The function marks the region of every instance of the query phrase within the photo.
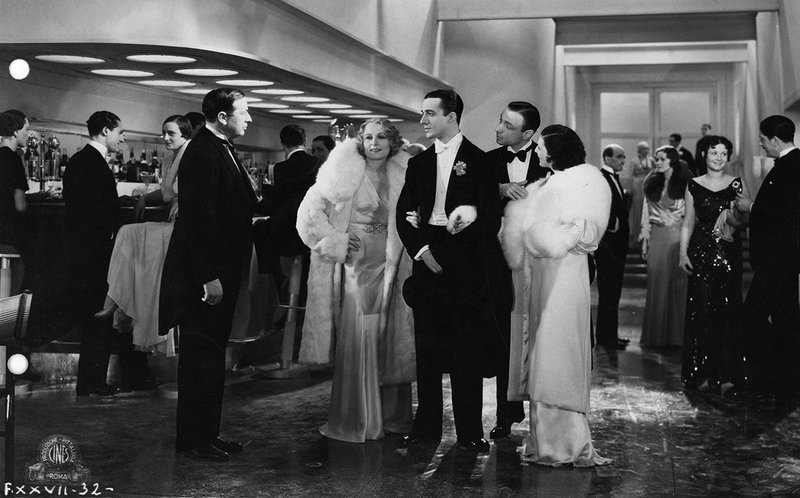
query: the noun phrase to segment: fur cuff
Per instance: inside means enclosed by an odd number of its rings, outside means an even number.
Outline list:
[[[464,229],[477,219],[477,211],[475,206],[469,205],[463,205],[455,208],[451,213],[448,219],[447,227],[446,227],[449,233],[453,234],[455,229],[455,225],[458,221],[463,224]]]
[[[348,250],[349,235],[345,232],[334,232],[323,238],[314,246],[313,250],[321,256],[326,261],[338,263],[344,263],[347,256]]]

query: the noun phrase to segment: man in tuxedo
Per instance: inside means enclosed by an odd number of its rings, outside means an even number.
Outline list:
[[[529,102],[515,101],[509,103],[500,116],[499,123],[495,130],[497,143],[499,147],[487,153],[487,157],[494,170],[495,178],[503,206],[509,201],[527,197],[526,185],[546,176],[551,170],[539,165],[538,157],[533,151],[535,146],[533,138],[541,122],[538,109]],[[496,379],[497,400],[496,423],[490,434],[491,439],[506,437],[510,434],[512,424],[523,421],[525,417],[523,401],[508,401],[507,393],[509,378],[509,346],[512,306],[512,300],[502,303],[504,307],[498,317],[504,347],[501,356]],[[508,275],[510,271],[507,266],[503,254],[499,253],[490,272]],[[522,286],[523,272],[511,272],[515,290]]]
[[[180,325],[180,349],[178,369],[178,388],[176,449],[193,458],[215,461],[227,461],[230,453],[242,452],[242,444],[220,438],[220,425],[225,377],[225,355],[245,262],[249,258],[252,241],[251,224],[257,196],[231,141],[244,135],[251,119],[243,92],[230,88],[218,88],[205,95],[202,106],[206,122],[186,148],[179,172],[180,210],[170,242],[163,271],[160,301],[160,331],[164,333],[175,324]]]
[[[788,400],[796,395],[800,378],[800,309],[798,305],[798,275],[800,268],[800,151],[794,146],[795,124],[785,116],[773,115],[760,122],[760,142],[768,157],[776,158],[775,164],[763,181],[753,203],[740,196],[735,200],[739,210],[750,211],[750,260],[755,273],[745,301],[745,337],[753,389]]]
[[[489,271],[500,252],[497,236],[500,223],[500,204],[494,172],[484,153],[460,134],[460,123],[464,102],[453,90],[434,90],[425,96],[420,120],[427,138],[436,140],[434,145],[409,160],[405,184],[398,200],[397,217],[398,233],[409,254],[414,259],[412,275],[404,284],[403,293],[414,314],[417,371],[418,405],[411,432],[398,443],[400,448],[422,442],[439,442],[442,430],[442,373],[449,373],[452,387],[453,411],[459,448],[468,451],[487,452],[490,444],[483,438],[482,414],[482,378],[496,375],[504,347],[500,327],[512,293],[508,271],[493,274]],[[418,229],[406,219],[406,214],[415,212],[419,215]]]
[[[596,269],[597,273],[598,307],[596,326],[596,343],[603,347],[624,350],[629,341],[618,337],[618,308],[621,295],[626,257],[628,249],[629,228],[628,219],[628,203],[617,174],[623,169],[625,162],[625,150],[617,144],[610,144],[602,151],[603,163],[601,171],[612,193],[612,203],[608,227],[595,253]]]
[[[263,190],[264,198],[255,209],[260,213],[269,215],[270,219],[257,226],[255,234],[260,266],[267,272],[272,274],[279,294],[284,286],[286,278],[281,266],[280,257],[304,256],[302,279],[304,289],[307,281],[310,251],[301,240],[296,229],[297,210],[309,188],[314,184],[319,164],[316,158],[305,151],[306,134],[303,128],[293,123],[281,128],[280,139],[286,159],[276,164],[273,170],[273,185]]]
[[[711,129],[712,131],[712,126],[705,122],[701,127],[701,138],[697,141],[694,159],[694,167],[692,169],[695,176],[703,176],[707,171],[706,161],[704,153],[707,148],[706,143],[711,135],[712,137]]]
[[[63,176],[63,196],[65,204],[66,235],[65,240],[66,276],[62,305],[67,323],[81,327],[81,341],[76,394],[80,396],[92,395],[107,396],[115,394],[120,389],[107,385],[106,380],[112,342],[118,343],[122,386],[127,390],[156,389],[155,382],[148,376],[146,354],[135,351],[132,344],[132,334],[113,331],[110,317],[97,319],[94,314],[102,310],[108,289],[107,275],[119,219],[119,202],[115,180],[106,158],[116,153],[124,141],[124,130],[119,117],[108,111],[96,111],[87,121],[90,142],[69,160]]]
[[[689,168],[694,168],[694,158],[690,151],[680,145],[682,140],[682,136],[677,133],[672,133],[669,138],[669,145],[676,149],[679,153],[680,159],[684,161]]]

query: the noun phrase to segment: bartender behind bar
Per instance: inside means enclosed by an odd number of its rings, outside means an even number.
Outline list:
[[[94,395],[101,396],[113,396],[119,389],[107,384],[106,379],[112,340],[119,340],[119,353],[122,387],[127,390],[154,389],[156,384],[148,375],[146,354],[133,349],[131,334],[118,333],[112,330],[111,318],[95,318],[95,313],[102,309],[108,289],[107,274],[119,217],[119,201],[114,177],[107,163],[107,154],[116,154],[124,140],[124,131],[119,117],[108,111],[96,111],[87,122],[90,142],[69,160],[63,178],[63,193],[66,215],[66,270],[68,278],[64,290],[62,307],[69,325],[82,327],[76,392],[78,396]]]

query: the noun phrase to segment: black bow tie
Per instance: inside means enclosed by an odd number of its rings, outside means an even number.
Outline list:
[[[530,148],[526,148],[519,151],[515,153],[507,149],[504,152],[504,158],[506,163],[510,163],[516,158],[523,162],[525,161]]]

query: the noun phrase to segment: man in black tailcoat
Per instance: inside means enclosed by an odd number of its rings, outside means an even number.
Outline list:
[[[798,275],[800,271],[800,151],[794,146],[795,124],[786,116],[774,115],[764,119],[760,124],[760,142],[768,157],[775,158],[775,164],[763,181],[753,203],[740,196],[736,201],[738,209],[750,212],[749,247],[751,264],[754,271],[753,279],[745,300],[745,342],[752,385],[755,390],[777,397],[780,401],[790,401],[797,393],[800,380],[800,307],[798,303]]]
[[[453,90],[435,90],[424,96],[421,121],[427,138],[435,139],[435,144],[410,160],[403,189],[398,200],[397,213],[398,234],[414,262],[412,276],[404,284],[404,296],[414,313],[417,370],[418,406],[411,432],[398,443],[401,448],[422,442],[439,442],[442,430],[442,373],[450,373],[454,417],[459,448],[468,451],[487,452],[490,444],[483,438],[482,414],[482,378],[496,375],[504,346],[499,324],[504,318],[498,315],[511,297],[511,285],[508,271],[493,275],[489,270],[500,251],[497,236],[500,223],[500,202],[493,170],[484,153],[461,135],[459,123],[463,109],[462,99]],[[419,220],[417,228],[405,217],[409,214]]]
[[[148,376],[146,355],[133,349],[131,333],[122,334],[112,330],[110,317],[97,319],[94,315],[102,310],[108,289],[107,275],[119,219],[119,201],[115,180],[107,161],[107,155],[116,153],[124,141],[124,131],[119,117],[108,111],[97,111],[91,115],[87,123],[90,140],[86,146],[70,158],[63,175],[63,195],[65,206],[65,241],[66,281],[64,285],[62,306],[68,326],[78,325],[82,328],[76,392],[79,396],[93,395],[108,396],[115,394],[118,388],[107,385],[106,379],[112,342],[119,343],[121,380],[124,388],[134,390],[156,388],[155,383]]]
[[[500,147],[488,152],[487,159],[493,168],[502,206],[511,200],[517,200],[527,197],[525,186],[547,176],[553,170],[539,165],[538,157],[534,152],[535,145],[533,138],[541,122],[538,108],[527,102],[515,101],[509,103],[500,116],[499,123],[495,129],[496,141]],[[523,401],[508,401],[507,393],[509,378],[509,346],[512,306],[514,299],[510,299],[501,303],[503,307],[497,317],[502,334],[504,350],[498,368],[496,380],[497,400],[496,423],[490,434],[491,439],[506,437],[510,434],[512,424],[523,421],[525,417]],[[496,253],[495,265],[489,272],[493,274],[513,275],[514,289],[522,285],[522,272],[510,272],[502,253]]]
[[[230,141],[244,135],[251,118],[242,91],[230,88],[218,88],[205,95],[202,106],[206,122],[186,148],[179,171],[180,213],[176,220],[163,271],[160,301],[160,330],[163,334],[170,326],[180,325],[180,349],[178,369],[178,389],[176,449],[194,458],[216,461],[227,461],[230,453],[242,452],[242,444],[220,438],[220,425],[225,377],[225,355],[244,266],[252,246],[252,215],[258,199],[247,174]]]

